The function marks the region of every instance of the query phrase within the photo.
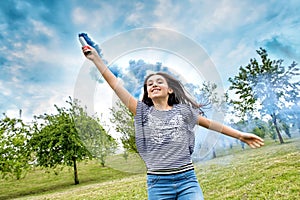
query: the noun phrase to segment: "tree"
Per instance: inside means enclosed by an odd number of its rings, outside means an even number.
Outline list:
[[[84,109],[79,106],[78,102],[74,101],[70,98],[67,102],[70,106],[69,108],[55,106],[58,114],[45,114],[37,117],[34,126],[35,131],[30,141],[30,142],[34,149],[37,162],[37,165],[49,168],[55,168],[61,165],[72,166],[73,164],[74,172],[74,180],[75,184],[79,184],[77,169],[77,161],[93,158],[91,150],[84,139],[89,136],[94,136],[105,135],[106,133],[100,124],[91,117],[88,117]],[[104,140],[100,140],[99,137],[91,137],[94,145],[101,149],[101,146]],[[114,141],[111,137],[109,141]]]
[[[239,67],[239,74],[233,78],[229,78],[229,82],[231,83],[229,90],[236,90],[235,94],[239,95],[239,99],[230,101],[234,106],[235,110],[240,111],[239,116],[245,120],[250,112],[253,113],[257,110],[262,117],[267,116],[271,117],[274,128],[275,127],[280,143],[284,143],[281,133],[280,133],[278,121],[280,116],[284,114],[280,111],[288,109],[292,105],[299,103],[299,91],[300,81],[295,81],[296,76],[299,76],[299,69],[294,61],[290,66],[286,67],[282,66],[283,60],[275,60],[271,61],[268,57],[267,51],[261,47],[257,52],[261,59],[262,65],[255,59],[250,59],[250,63],[245,67]]]
[[[116,131],[122,135],[120,139],[125,150],[126,150],[124,155],[126,159],[127,152],[131,152],[138,153],[135,141],[135,133],[134,120],[134,116],[121,101],[117,101],[115,107],[111,108],[112,117],[110,120],[115,126]]]
[[[227,106],[226,99],[228,94],[224,93],[221,94],[218,90],[217,84],[212,82],[203,82],[201,86],[198,86],[191,83],[186,84],[185,86],[195,98],[197,102],[201,104],[201,108],[203,112],[203,115],[210,116],[210,118],[214,118],[219,121],[224,120],[224,114],[226,110]],[[196,143],[195,152],[195,157],[204,158],[208,156],[211,152],[211,158],[216,158],[217,154],[216,152],[218,143],[220,138],[224,140],[226,138],[217,133],[211,130],[207,130],[207,134],[202,133],[201,136],[198,134],[196,134]]]
[[[70,102],[72,106],[71,112],[74,117],[74,121],[79,135],[82,141],[89,151],[95,158],[99,159],[102,166],[105,167],[105,160],[108,155],[114,154],[118,146],[116,140],[110,135],[106,131],[101,124],[100,119],[95,116],[88,116],[87,112],[75,102],[74,103]]]
[[[2,174],[2,178],[12,175],[19,179],[26,173],[27,169],[31,167],[29,163],[31,159],[31,150],[28,145],[28,141],[30,137],[30,127],[24,123],[21,119],[14,118],[10,118],[7,116],[0,120],[0,174]]]
[[[198,89],[200,89],[200,93],[198,95],[194,90],[193,93],[194,94],[196,93],[196,97],[197,101],[202,103],[205,109],[209,109],[208,108],[213,112],[223,113],[222,114],[222,115],[226,112],[228,104],[227,106],[228,93],[224,93],[220,94],[219,90],[218,92],[218,87],[216,83],[208,82],[203,82],[201,88]]]

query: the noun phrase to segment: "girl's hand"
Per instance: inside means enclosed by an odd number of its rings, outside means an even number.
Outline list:
[[[258,136],[254,134],[248,133],[242,133],[240,137],[240,139],[243,143],[244,142],[252,148],[258,148],[264,145],[264,140]]]
[[[95,58],[99,57],[99,56],[96,50],[90,46],[83,46],[82,49],[82,51],[84,54],[89,60],[94,61],[95,59]]]

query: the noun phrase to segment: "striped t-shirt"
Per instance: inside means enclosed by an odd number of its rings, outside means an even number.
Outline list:
[[[185,166],[191,166],[192,161],[191,158],[194,148],[195,141],[194,128],[197,123],[198,114],[197,110],[186,104],[177,104],[173,105],[172,109],[167,111],[162,111],[156,110],[153,106],[149,106],[139,100],[137,107],[135,119],[136,143],[139,154],[144,161],[146,165],[148,172],[167,171],[174,169],[180,169]]]

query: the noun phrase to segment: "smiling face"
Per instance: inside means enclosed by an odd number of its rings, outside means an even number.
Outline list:
[[[147,89],[148,97],[153,100],[160,98],[160,99],[164,99],[168,100],[168,96],[174,91],[171,88],[170,89],[166,80],[163,76],[159,75],[156,74],[151,76],[147,79],[146,84]]]
[[[145,80],[144,82],[143,89],[144,92],[142,100],[146,105],[151,106],[161,104],[159,105],[165,104],[165,101],[171,107],[175,104],[187,104],[192,106],[195,108],[199,108],[203,105],[198,104],[189,94],[185,89],[181,82],[172,76],[166,73],[162,72],[156,72],[158,73],[148,75]],[[201,113],[203,114],[202,110]]]

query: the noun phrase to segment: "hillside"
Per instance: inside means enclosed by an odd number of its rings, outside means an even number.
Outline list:
[[[287,142],[281,145],[273,142],[259,149],[252,150],[248,148],[245,150],[236,151],[232,154],[196,164],[196,172],[206,200],[231,199],[244,199],[293,200],[300,199],[300,139]],[[19,181],[5,181],[0,190],[0,199],[16,198],[21,199],[96,199],[114,200],[123,199],[132,199],[141,200],[147,198],[146,187],[146,177],[145,173],[135,174],[122,172],[109,168],[100,168],[97,163],[93,162],[80,164],[79,175],[81,179],[81,184],[77,185],[72,185],[71,169],[61,172],[56,176],[51,173],[45,174],[38,171],[33,172],[27,175],[27,177]],[[129,166],[133,166],[132,162]]]

